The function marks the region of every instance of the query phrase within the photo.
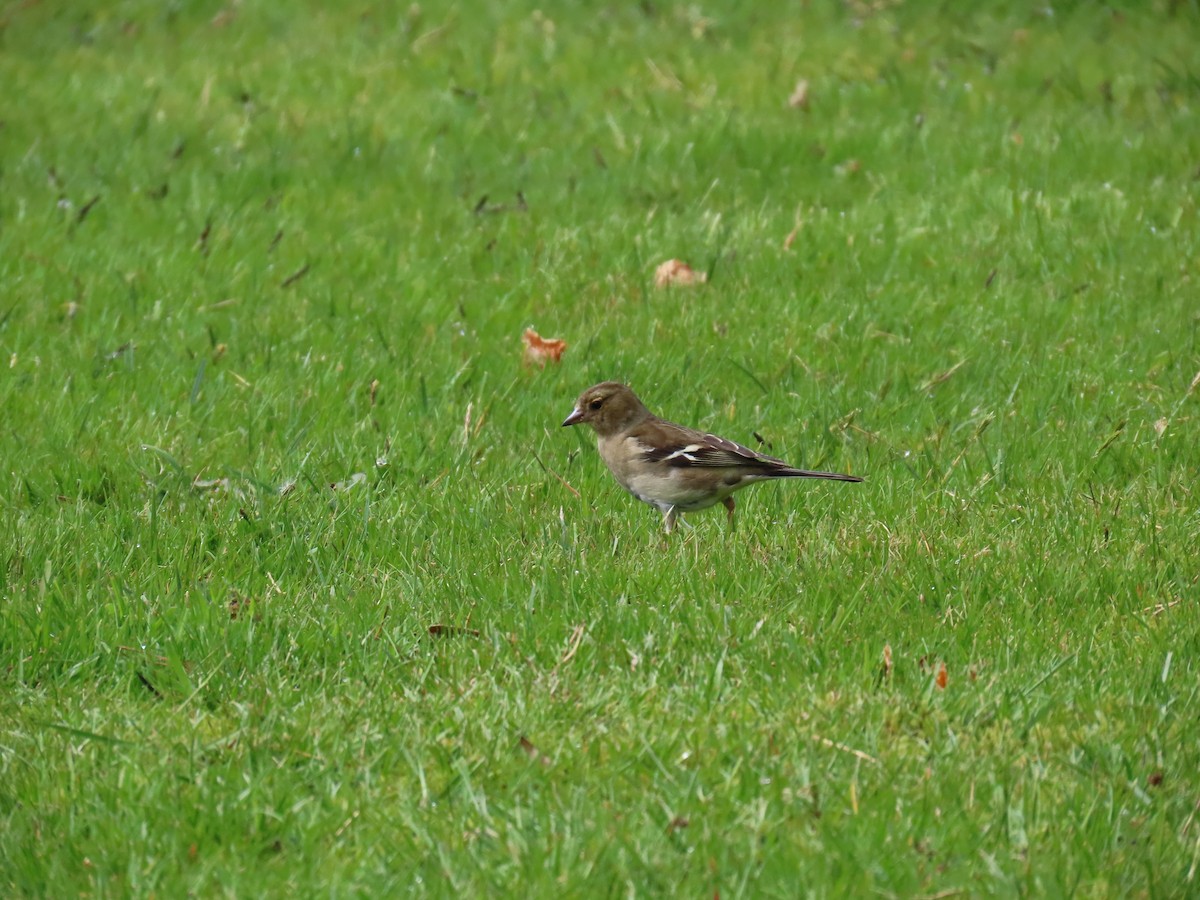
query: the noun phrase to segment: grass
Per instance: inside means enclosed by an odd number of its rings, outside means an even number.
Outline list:
[[[1200,891],[1200,694],[1197,181],[1200,16],[1194,3],[1116,5],[759,4],[459,5],[137,3],[8,5],[0,15],[0,77],[10,98],[0,128],[0,574],[0,890],[9,895],[623,894],[1184,896]],[[863,474],[865,485],[777,483],[743,494],[735,533],[718,507],[663,542],[656,513],[621,494],[584,434],[557,428],[581,389],[607,377],[628,380],[662,414],[750,443],[756,431],[789,462]],[[522,369],[519,334],[527,325],[571,343],[559,367]],[[702,288],[654,290],[654,265],[675,256],[713,274]],[[799,78],[811,83],[807,112],[786,104]]]

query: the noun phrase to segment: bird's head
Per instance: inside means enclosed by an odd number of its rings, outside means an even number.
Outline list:
[[[601,438],[629,429],[650,414],[633,391],[626,385],[612,381],[601,383],[587,389],[580,396],[573,411],[562,423],[564,427],[583,423],[591,426]]]

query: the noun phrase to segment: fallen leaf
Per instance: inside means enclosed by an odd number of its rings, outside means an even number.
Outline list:
[[[946,688],[948,681],[947,667],[944,661],[940,662],[935,681],[936,686],[943,691]]]
[[[882,671],[885,678],[890,676],[893,668],[892,652],[890,644],[885,644],[882,654]]]
[[[1164,778],[1164,773],[1160,770],[1156,770],[1149,775],[1147,779],[1148,785],[1154,787],[1160,786],[1163,782]]]
[[[808,112],[810,100],[809,83],[807,79],[801,78],[797,83],[788,101],[789,107],[796,108]]]
[[[544,766],[550,766],[551,762],[549,758],[539,752],[534,744],[525,736],[521,736],[519,743],[521,750],[532,760],[538,762]]]
[[[565,340],[559,339],[543,339],[533,328],[527,328],[523,335],[523,341],[525,345],[524,360],[526,364],[544,367],[549,362],[559,363],[564,352],[567,347]]]
[[[231,620],[237,620],[245,615],[249,611],[254,622],[261,621],[262,617],[261,613],[256,609],[251,598],[244,597],[236,593],[231,593],[228,604],[229,616]]]
[[[688,264],[680,260],[670,259],[659,265],[655,272],[655,287],[663,288],[675,285],[684,286],[689,286],[706,282],[707,278],[706,274],[697,272]]]
[[[789,233],[785,238],[783,245],[783,250],[790,250],[797,236],[801,226],[798,223]]]
[[[691,822],[685,817],[681,816],[677,816],[669,823],[668,830],[672,832],[677,830],[687,828]]]

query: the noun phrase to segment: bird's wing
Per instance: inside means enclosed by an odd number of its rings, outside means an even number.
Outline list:
[[[756,468],[766,470],[788,467],[783,461],[760,454],[744,446],[718,436],[696,431],[659,420],[639,438],[644,448],[642,457],[647,461],[658,462],[675,467],[729,468]]]

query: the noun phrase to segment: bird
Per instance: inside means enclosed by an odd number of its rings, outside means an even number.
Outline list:
[[[599,455],[622,487],[636,498],[659,509],[667,534],[673,531],[680,514],[702,510],[721,502],[727,511],[729,524],[733,527],[735,504],[733,493],[749,485],[778,478],[814,478],[857,483],[864,479],[846,474],[798,469],[779,459],[756,452],[733,441],[664,420],[651,412],[628,385],[608,380],[585,389],[562,424],[563,428],[586,423],[596,432]]]

